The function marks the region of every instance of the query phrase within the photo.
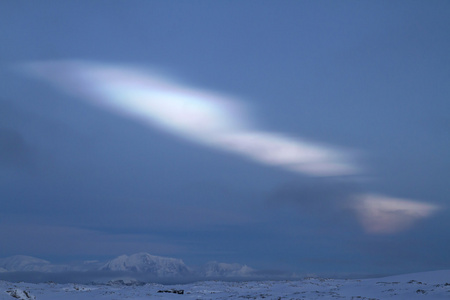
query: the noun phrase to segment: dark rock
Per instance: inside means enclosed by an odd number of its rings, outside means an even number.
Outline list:
[[[171,293],[180,294],[184,294],[184,290],[181,290],[172,289],[168,290],[158,290],[158,293]]]
[[[34,299],[35,299],[35,296],[31,295],[29,291],[22,290],[18,289],[12,289],[14,290],[10,290],[6,291],[9,295],[17,299],[23,300]]]

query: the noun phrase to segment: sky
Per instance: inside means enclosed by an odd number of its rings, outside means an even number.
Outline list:
[[[213,261],[246,264],[256,269],[307,274],[389,274],[450,269],[449,152],[450,70],[450,3],[446,1],[49,1],[34,2],[6,1],[0,2],[0,257],[24,254],[58,262],[91,259],[110,259],[118,255],[142,252],[181,259],[191,266]]]

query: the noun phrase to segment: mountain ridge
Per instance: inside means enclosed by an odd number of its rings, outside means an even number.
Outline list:
[[[141,252],[129,255],[121,255],[105,262],[87,262],[68,264],[53,264],[46,260],[30,256],[22,255],[17,255],[0,259],[0,273],[4,274],[18,272],[36,272],[52,274],[52,273],[71,272],[92,272],[100,273],[104,275],[111,274],[128,274],[132,277],[161,278],[186,278],[190,277],[197,278],[217,278],[246,277],[254,275],[255,271],[253,268],[235,263],[224,263],[213,261],[207,263],[202,266],[192,267],[186,265],[182,259],[152,255],[145,252]]]
[[[191,272],[181,259],[171,258],[152,255],[144,252],[129,255],[121,255],[109,261],[98,270],[104,271],[120,271],[142,273],[150,274],[159,277],[181,276],[190,274]]]

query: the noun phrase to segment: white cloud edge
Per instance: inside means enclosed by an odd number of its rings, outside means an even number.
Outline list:
[[[156,126],[192,141],[234,153],[260,163],[279,167],[290,171],[302,173],[311,176],[329,176],[352,175],[360,172],[361,168],[351,162],[355,151],[345,151],[326,145],[294,138],[281,134],[252,129],[253,117],[244,110],[245,104],[233,98],[173,82],[141,69],[78,61],[61,61],[59,62],[40,62],[24,65],[27,72],[48,81],[65,91],[87,99],[92,103],[130,118],[136,119],[148,125]]]

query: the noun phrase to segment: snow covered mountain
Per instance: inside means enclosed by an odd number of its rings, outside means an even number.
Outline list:
[[[129,272],[144,273],[158,277],[175,277],[189,275],[191,272],[181,259],[169,258],[151,255],[147,253],[138,253],[129,256],[125,255],[120,256],[108,262],[99,269],[102,271],[122,271]]]
[[[0,259],[0,279],[8,280],[8,278],[32,280],[30,272],[36,272],[43,273],[38,277],[42,280],[64,282],[69,282],[75,280],[78,282],[102,280],[113,280],[126,278],[141,281],[155,281],[191,280],[226,279],[248,277],[248,278],[257,276],[255,270],[245,265],[215,262],[209,262],[205,266],[189,268],[181,259],[157,256],[146,253],[138,253],[130,255],[121,255],[107,262],[88,261],[63,265],[53,264],[45,260],[29,256],[19,255]],[[22,272],[27,274],[13,274]]]
[[[251,268],[246,265],[241,265],[236,263],[232,264],[225,263],[221,263],[213,261],[206,264],[200,272],[203,276],[211,278],[212,277],[244,277],[254,275],[255,270]]]
[[[9,257],[0,259],[0,272],[60,272],[69,270],[69,266],[51,264],[50,262],[45,260],[29,256],[21,255],[17,255]]]
[[[6,258],[0,259],[0,267],[8,271],[36,271],[47,266],[51,263],[45,260],[28,256],[21,255],[17,255]]]

